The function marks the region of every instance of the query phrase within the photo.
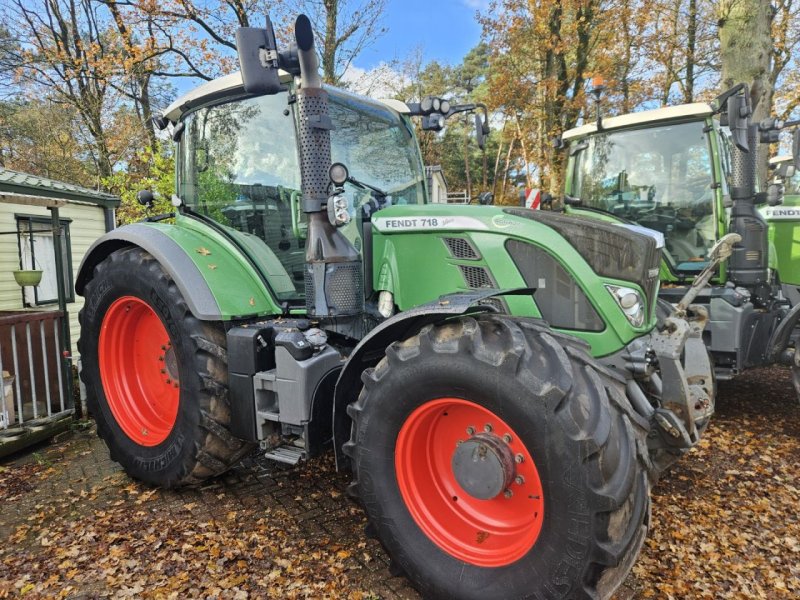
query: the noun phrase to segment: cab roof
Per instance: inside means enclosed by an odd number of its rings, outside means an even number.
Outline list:
[[[647,123],[682,119],[690,117],[706,117],[712,115],[713,111],[710,105],[705,103],[692,103],[632,113],[613,117],[603,118],[602,123],[603,130],[619,129]],[[597,124],[593,122],[588,124],[568,130],[561,136],[564,141],[580,138],[597,132]]]
[[[173,102],[163,111],[163,117],[173,123],[177,123],[183,113],[198,105],[218,99],[245,94],[242,79],[241,72],[236,72],[225,76],[221,77],[205,83],[190,91]],[[406,114],[410,112],[409,108],[404,102],[392,99],[384,100],[376,100],[354,94],[345,90],[338,89],[343,93],[358,97],[368,102],[382,104],[400,114]],[[292,76],[288,73],[281,70],[279,74],[282,82],[286,83],[290,81]]]

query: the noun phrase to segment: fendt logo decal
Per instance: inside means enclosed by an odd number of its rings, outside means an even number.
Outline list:
[[[800,207],[777,207],[773,208],[765,208],[764,215],[765,219],[774,221],[783,220],[800,220]]]
[[[425,217],[419,216],[409,216],[405,217],[378,217],[373,220],[373,225],[378,231],[385,232],[425,231],[436,230],[484,230],[488,228],[486,224],[478,219],[472,217],[454,216],[456,217],[438,216]]]

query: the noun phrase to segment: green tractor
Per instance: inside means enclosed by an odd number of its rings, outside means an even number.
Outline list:
[[[712,104],[693,103],[607,118],[564,132],[558,144],[568,149],[564,196],[566,214],[588,216],[607,222],[634,224],[659,231],[666,241],[660,271],[661,313],[667,314],[709,262],[709,248],[730,231],[743,238],[734,247],[731,259],[715,273],[711,286],[703,289],[694,301],[706,307],[710,317],[703,336],[712,357],[717,379],[728,379],[749,368],[779,363],[791,365],[800,395],[800,347],[797,343],[800,308],[800,261],[794,256],[799,235],[797,211],[784,202],[779,181],[758,192],[756,155],[759,143],[775,143],[783,123],[773,118],[753,124],[748,88],[741,84],[722,94]],[[775,175],[785,178],[791,164],[784,160]],[[794,146],[798,146],[797,131]]]
[[[398,567],[426,597],[490,598],[545,597],[608,597],[630,571],[649,528],[649,486],[662,470],[696,443],[714,408],[713,374],[701,339],[707,313],[688,304],[701,282],[656,331],[661,243],[658,233],[575,216],[513,208],[427,204],[424,170],[410,118],[436,129],[459,108],[432,97],[418,103],[378,102],[321,84],[309,20],[301,15],[295,25],[296,43],[279,52],[271,27],[239,29],[237,40],[241,72],[200,86],[166,109],[160,124],[171,127],[177,146],[176,211],[116,229],[97,241],[83,260],[75,288],[85,297],[79,346],[89,406],[112,456],[133,478],[164,487],[195,484],[224,471],[257,446],[272,459],[294,464],[333,446],[338,467],[353,470],[352,492],[364,504],[370,526]],[[731,251],[728,237],[717,244],[708,272]]]
[[[781,289],[785,297],[794,305],[800,303],[800,256],[797,249],[800,242],[800,170],[796,169],[794,156],[779,156],[769,160],[773,178],[771,185],[777,187],[777,197],[783,201],[759,207],[759,212],[764,218],[768,225],[769,238],[770,266],[780,278]]]

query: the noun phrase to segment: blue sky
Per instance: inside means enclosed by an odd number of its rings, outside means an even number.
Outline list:
[[[387,0],[383,21],[388,31],[360,54],[354,61],[356,66],[368,70],[383,62],[388,62],[394,59],[404,60],[418,47],[422,48],[425,63],[431,60],[453,64],[458,63],[468,51],[480,41],[481,28],[475,17],[476,10],[488,8],[488,0]]]

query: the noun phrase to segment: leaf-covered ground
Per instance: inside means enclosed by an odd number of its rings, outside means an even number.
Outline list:
[[[78,432],[67,441],[15,459],[0,467],[0,598],[22,596],[33,598],[126,596],[160,598],[208,597],[323,598],[416,598],[406,580],[390,574],[388,558],[375,541],[363,537],[364,512],[344,495],[348,477],[334,472],[330,456],[293,469],[250,458],[224,477],[197,490],[159,491],[131,481],[111,462],[103,444],[89,432]],[[800,410],[786,371],[770,368],[721,384],[717,414],[702,444],[673,468],[653,490],[652,529],[646,547],[617,598],[800,598]]]

